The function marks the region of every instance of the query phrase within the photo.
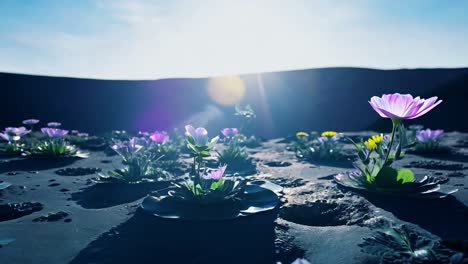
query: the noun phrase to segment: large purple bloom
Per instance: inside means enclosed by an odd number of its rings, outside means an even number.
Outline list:
[[[60,129],[56,128],[50,128],[46,127],[48,128],[42,128],[41,131],[44,134],[50,137],[55,138],[62,138],[67,135],[69,131],[67,130]]]
[[[220,167],[216,170],[214,170],[210,172],[206,175],[201,176],[205,179],[209,179],[218,180],[222,178],[224,174],[227,167],[227,165]]]
[[[185,127],[186,131],[186,135],[192,137],[195,143],[195,145],[199,146],[203,146],[208,145],[208,144],[213,145],[218,141],[219,137],[217,136],[214,138],[209,142],[208,141],[208,133],[206,129],[202,127],[199,127],[195,129],[194,127],[190,125],[186,125]]]
[[[419,97],[413,98],[413,96],[409,94],[402,94],[397,93],[393,94],[384,94],[381,98],[376,96],[372,97],[369,102],[373,108],[380,116],[384,118],[399,119],[413,119],[421,116],[425,114],[431,110],[436,106],[442,102],[442,100],[438,100],[437,101],[438,97],[432,97],[428,99],[422,99]]]
[[[225,128],[221,130],[221,133],[225,136],[223,137],[230,138],[236,136],[238,133],[238,129],[236,128]]]
[[[21,139],[21,137],[31,132],[32,131],[28,130],[24,127],[6,127],[3,133],[0,133],[0,137],[7,141],[17,141]]]
[[[169,135],[168,137],[167,132],[163,131],[154,131],[149,137],[152,141],[158,144],[165,144],[169,139]]]
[[[419,142],[423,143],[430,142],[434,142],[438,140],[443,134],[444,131],[440,129],[436,130],[427,129],[425,130],[421,130],[416,132],[416,137]]]

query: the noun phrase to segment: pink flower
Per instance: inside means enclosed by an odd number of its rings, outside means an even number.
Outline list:
[[[150,135],[149,138],[154,142],[160,144],[165,144],[169,139],[169,135],[168,137],[167,132],[163,131],[156,131]]]
[[[399,119],[413,119],[421,116],[425,114],[431,110],[436,106],[442,102],[442,100],[438,100],[437,101],[438,97],[432,97],[428,99],[422,99],[419,97],[413,98],[413,96],[409,94],[402,94],[397,93],[393,94],[384,94],[382,98],[375,96],[370,99],[369,103],[373,108],[380,116],[384,118]]]
[[[69,132],[68,130],[64,130],[56,128],[42,128],[41,131],[44,134],[52,138],[61,138],[65,137],[68,133]]]
[[[216,170],[210,171],[207,175],[201,176],[205,179],[209,179],[218,180],[222,178],[224,174],[227,167],[227,165],[221,167]]]

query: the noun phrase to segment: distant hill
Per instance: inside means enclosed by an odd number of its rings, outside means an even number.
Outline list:
[[[445,101],[431,113],[415,121],[428,127],[462,131],[468,131],[466,116],[468,112],[468,68],[448,69],[381,70],[357,68],[324,68],[318,69],[265,73],[260,75],[264,90],[259,88],[259,76],[255,74],[241,75],[246,87],[246,94],[240,105],[250,104],[258,112],[254,127],[257,134],[267,137],[282,136],[292,134],[300,130],[333,130],[344,131],[373,129],[387,131],[390,127],[389,121],[380,119],[367,102],[371,96],[394,92],[407,93],[424,97],[439,96]],[[37,76],[4,73],[0,73],[1,99],[0,126],[19,125],[22,119],[37,118],[45,121],[60,121],[68,128],[97,133],[114,129],[126,129],[130,131],[181,128],[185,122],[203,125],[216,130],[226,126],[238,126],[238,122],[233,116],[233,107],[219,106],[208,98],[206,88],[208,79],[168,79],[149,81],[116,81]]]

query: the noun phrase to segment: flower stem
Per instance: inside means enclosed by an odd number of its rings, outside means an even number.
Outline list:
[[[389,158],[391,150],[392,150],[393,143],[395,138],[396,131],[398,127],[401,122],[401,120],[399,119],[392,119],[392,130],[391,137],[387,152],[384,163],[384,165],[386,164]]]

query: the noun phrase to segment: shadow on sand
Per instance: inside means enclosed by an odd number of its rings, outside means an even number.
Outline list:
[[[57,160],[48,159],[28,159],[22,158],[24,159],[15,159],[9,160],[0,164],[0,173],[3,173],[13,171],[36,171],[45,170],[64,167],[72,164],[80,158],[56,159]]]
[[[92,242],[73,259],[71,264],[86,263],[181,263],[190,264],[194,263],[213,264],[244,263],[269,264],[274,263],[275,248],[274,243],[275,239],[274,222],[277,215],[277,210],[262,214],[240,218],[232,221],[194,222],[189,222],[167,219],[161,219],[148,214],[139,209],[134,216],[126,222],[103,234],[96,240]]]
[[[392,213],[398,218],[404,221],[410,222],[418,225],[443,239],[449,239],[468,240],[468,230],[466,227],[468,220],[468,207],[461,202],[457,200],[453,195],[442,199],[409,199],[392,197],[388,197],[365,194],[364,197],[376,206]]]
[[[148,193],[166,188],[170,185],[170,181],[162,181],[160,182],[146,182],[131,184],[133,183],[122,183],[116,182],[102,183],[98,183],[83,189],[81,191],[73,193],[71,199],[84,208],[89,209],[101,209],[135,201],[146,196]]]

